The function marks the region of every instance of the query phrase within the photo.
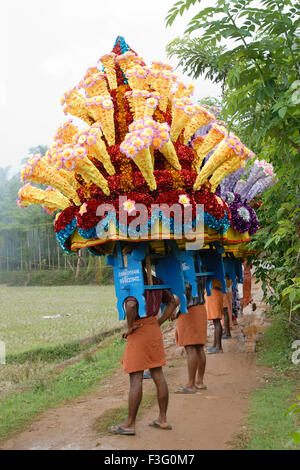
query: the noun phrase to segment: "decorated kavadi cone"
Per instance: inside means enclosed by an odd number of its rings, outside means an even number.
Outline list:
[[[120,239],[130,239],[130,227],[137,208],[142,205],[148,210],[140,215],[141,239],[152,239],[151,229],[161,229],[167,238],[175,238],[178,246],[185,248],[184,229],[180,239],[180,228],[174,221],[174,215],[167,216],[163,205],[169,207],[179,204],[182,209],[190,208],[189,224],[194,229],[200,221],[204,222],[204,229],[201,234],[206,244],[218,240],[221,244],[247,240],[248,234],[231,235],[228,231],[230,224],[230,210],[228,204],[214,192],[225,177],[239,168],[250,157],[241,142],[217,124],[215,116],[191,100],[193,86],[179,82],[170,65],[158,62],[146,65],[141,57],[130,48],[123,38],[119,36],[111,52],[95,59],[96,66],[90,67],[80,82],[64,94],[62,101],[65,113],[82,120],[78,126],[70,120],[60,127],[53,144],[45,157],[39,156],[31,159],[22,174],[24,183],[46,184],[56,189],[51,196],[28,187],[19,192],[19,205],[39,204],[56,213],[55,230],[59,242],[64,250],[69,252],[98,245],[102,247],[102,253],[111,253],[113,244]],[[206,126],[210,126],[211,132],[196,142],[197,135]],[[154,218],[151,210],[153,205],[159,206]],[[197,209],[200,204],[204,210],[203,215],[199,216]],[[106,232],[108,237],[99,237],[99,233]],[[100,224],[103,219],[107,221],[106,228]],[[165,229],[169,223],[170,234]],[[109,207],[106,211],[98,208]]]

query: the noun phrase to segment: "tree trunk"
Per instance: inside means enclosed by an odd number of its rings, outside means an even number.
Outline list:
[[[38,251],[39,267],[40,271],[42,267],[41,264],[42,264],[41,261],[41,246],[40,237],[38,233]]]
[[[20,262],[21,266],[19,267],[21,267],[21,271],[23,271],[23,255],[22,244],[22,240],[20,243]]]
[[[30,252],[30,247],[29,234],[29,230],[27,233],[27,243],[28,255],[27,260],[28,258],[28,271],[32,270],[31,269],[31,265]]]
[[[7,241],[6,249],[6,253],[7,257],[6,255],[7,260],[5,261],[7,261],[6,263],[7,267],[6,265],[7,268],[7,271],[9,271],[9,262],[8,247],[8,243]]]
[[[78,251],[77,263],[75,277],[75,279],[78,279],[80,271],[80,267],[81,255],[81,250]]]
[[[58,244],[57,245],[57,268],[59,271],[60,267],[60,248]]]
[[[49,232],[49,228],[47,226],[47,239],[48,255],[48,268],[51,269],[51,261],[50,246]]]
[[[102,257],[100,256],[98,257],[97,258],[97,263],[96,278],[97,283],[100,285],[102,284],[103,277],[102,262]]]
[[[32,238],[33,254],[33,262],[34,270],[35,270],[37,266],[36,253],[36,244],[35,242],[36,234],[35,230],[33,230],[32,234]]]
[[[65,258],[70,267],[70,268],[72,271],[73,272],[74,272],[74,268],[72,264],[68,258],[67,257]]]

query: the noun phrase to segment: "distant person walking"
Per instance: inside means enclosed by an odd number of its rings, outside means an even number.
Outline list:
[[[253,301],[252,292],[252,276],[251,271],[252,265],[247,263],[248,262],[244,262],[243,267],[244,267],[243,276],[243,300],[242,305],[243,309],[249,305],[251,302],[252,306],[252,310],[255,311],[256,309],[256,305]]]
[[[227,292],[223,294],[223,317],[222,321],[223,333],[222,338],[224,339],[228,339],[232,338],[231,333],[231,329],[233,325],[232,312],[232,284],[231,280],[226,279],[227,288]]]
[[[221,322],[223,315],[223,294],[220,281],[215,278],[212,282],[211,296],[205,296],[205,304],[207,315],[207,319],[213,321],[214,329],[214,341],[212,347],[208,348],[207,349],[208,354],[214,354],[223,353],[222,344],[222,327]]]

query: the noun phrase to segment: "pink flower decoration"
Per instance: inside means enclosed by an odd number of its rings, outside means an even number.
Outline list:
[[[79,212],[81,216],[82,215],[85,214],[87,211],[87,203],[84,203],[80,208]]]
[[[183,204],[184,205],[188,205],[190,204],[190,200],[188,196],[185,194],[183,194],[179,196],[179,203]]]
[[[136,210],[135,203],[135,201],[133,201],[129,199],[123,203],[123,208],[129,215],[134,211]]]

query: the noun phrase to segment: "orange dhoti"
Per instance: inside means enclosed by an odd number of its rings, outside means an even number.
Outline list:
[[[248,264],[244,263],[243,285],[243,308],[244,308],[252,301],[251,288],[251,279],[252,281],[251,272],[251,268]]]
[[[207,319],[210,320],[218,319],[222,319],[223,315],[223,294],[221,288],[221,284],[218,280],[213,280],[212,285],[211,296],[205,296],[205,303],[207,314]]]
[[[231,327],[233,326],[232,321],[232,291],[229,291],[228,289],[227,293],[223,294],[223,308],[227,308],[228,309],[229,321],[230,324],[228,325]],[[222,320],[222,323],[224,327],[224,320]]]
[[[139,328],[138,328],[131,334],[127,338],[127,342],[122,361],[124,373],[130,373],[154,368],[164,366],[166,363],[166,358],[163,343],[162,334],[156,317],[151,316],[139,319],[134,323],[143,325]]]
[[[205,305],[199,305],[195,306],[188,307],[188,313],[184,314],[180,314],[177,320],[175,336],[177,345],[179,346],[198,345],[203,345],[206,343],[207,335],[207,315]]]

